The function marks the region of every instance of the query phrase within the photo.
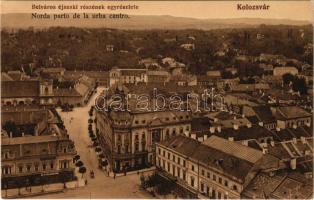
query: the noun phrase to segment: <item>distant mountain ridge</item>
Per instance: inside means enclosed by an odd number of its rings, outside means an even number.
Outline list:
[[[256,27],[262,24],[271,25],[295,25],[299,26],[312,24],[308,21],[304,21],[285,19],[274,19],[252,18],[217,19],[201,19],[180,17],[176,17],[167,15],[157,16],[131,15],[129,19],[74,19],[57,20],[49,19],[31,19],[31,13],[11,13],[9,14],[1,14],[1,18],[2,28],[26,28],[30,27],[39,28],[47,28],[53,26],[69,27],[92,28],[103,28],[126,29],[140,30],[141,29],[201,29],[205,30],[225,28],[237,28]]]

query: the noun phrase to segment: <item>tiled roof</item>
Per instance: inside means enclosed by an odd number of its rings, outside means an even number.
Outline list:
[[[274,117],[272,112],[269,106],[255,106],[251,108],[254,110],[254,111],[258,120],[263,122],[266,123],[272,122],[276,121],[275,117]]]
[[[175,151],[188,157],[190,157],[194,152],[201,144],[201,143],[196,140],[183,136],[179,135],[180,136],[173,137],[167,140],[162,141],[160,144],[169,148]]]
[[[254,163],[258,161],[263,155],[263,153],[262,152],[231,141],[215,136],[211,136],[206,140],[202,143],[204,144],[220,151],[225,153],[226,154],[231,155],[238,158],[246,161],[250,163]]]
[[[208,118],[206,117],[200,117],[198,118],[192,118],[191,125],[191,129],[192,133],[194,131],[205,131],[210,129],[210,127],[211,123],[210,123]]]
[[[312,115],[303,109],[299,107],[295,106],[287,106],[285,107],[279,107],[275,108],[275,115],[277,119],[291,119],[304,117],[308,117],[312,116]]]
[[[39,85],[40,87],[39,81],[3,81],[1,84],[1,94],[2,98],[12,98],[31,97],[39,97]]]
[[[13,81],[13,79],[5,72],[1,72],[1,81]]]

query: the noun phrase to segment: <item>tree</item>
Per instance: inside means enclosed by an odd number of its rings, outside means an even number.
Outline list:
[[[303,77],[299,78],[297,76],[293,82],[292,87],[292,89],[297,92],[298,92],[302,95],[308,94],[307,93],[307,87],[305,79]]]
[[[95,151],[97,152],[101,152],[101,148],[100,147],[96,147]]]
[[[77,161],[75,165],[78,167],[81,167],[85,164],[80,160],[78,161]]]
[[[291,73],[285,73],[287,74],[283,74],[282,77],[284,85],[287,85],[291,83],[289,82],[293,82],[295,78]]]
[[[80,159],[80,155],[75,155],[73,159],[75,162],[79,160]]]
[[[83,166],[79,168],[79,173],[81,173],[82,174],[82,178],[83,178],[83,174],[85,174],[86,172],[86,168]]]

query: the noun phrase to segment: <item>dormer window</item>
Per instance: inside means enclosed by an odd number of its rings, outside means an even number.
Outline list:
[[[136,119],[135,124],[138,124],[140,122],[137,120]]]
[[[145,124],[146,122],[146,120],[142,120],[142,123]]]

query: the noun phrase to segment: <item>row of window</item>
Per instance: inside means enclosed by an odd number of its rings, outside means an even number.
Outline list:
[[[207,171],[205,175],[205,170],[203,169],[201,169],[201,176],[202,176],[218,183],[223,186],[228,187],[229,185],[228,180],[224,179],[221,177],[213,173],[211,173]],[[233,190],[237,191],[237,185],[233,185],[232,188]],[[192,164],[192,171],[194,171],[194,167]]]
[[[230,189],[237,191],[238,189],[236,184],[230,185],[229,184],[228,180],[224,179],[221,177],[213,173],[211,173],[208,171],[204,172],[206,171],[203,169],[201,169],[201,176],[202,176],[218,183],[221,185],[229,188],[229,186],[232,188]],[[160,148],[158,148],[158,155],[174,162],[184,167],[186,167],[186,161],[178,156],[177,156],[174,154],[171,155],[171,153],[164,150]],[[174,171],[175,165],[173,165],[173,169],[172,173],[170,171],[170,165],[168,161],[167,163],[167,167],[165,163],[167,161],[163,160],[162,161],[163,163],[160,162],[161,159],[159,158],[158,157],[159,164],[162,168],[167,169],[168,172],[174,175],[175,177]],[[192,164],[191,165],[191,171],[197,172],[196,171],[196,166]],[[180,177],[180,170],[178,166],[178,177]],[[181,161],[182,159],[182,163]]]
[[[176,154],[172,154],[172,158],[170,152],[167,152],[167,156],[168,160],[171,160],[184,167],[186,167],[186,162],[183,158],[182,160],[182,164],[181,162],[181,158],[180,157],[175,155]],[[158,155],[162,156],[166,158],[166,151],[161,149],[162,148],[158,148]]]
[[[41,164],[39,163],[31,164],[31,163],[23,165],[23,164],[18,165],[17,170],[18,173],[29,173],[34,171],[36,172],[40,171],[53,170],[55,166],[54,163],[55,162],[42,162]],[[2,174],[12,174],[12,166],[3,166],[2,169]],[[69,168],[69,161],[65,160],[64,161],[60,161],[60,169],[64,169]]]
[[[293,125],[299,126],[303,126],[306,124],[304,123],[309,123],[310,122],[308,118],[307,120],[297,120],[296,122],[292,121],[293,122],[287,122],[287,127],[293,127]]]
[[[187,181],[186,171],[181,169],[181,168],[171,164],[163,159],[158,158],[158,163],[157,163],[159,166],[170,174],[185,181]],[[223,199],[221,198],[228,199],[228,195],[223,193],[219,191],[217,191],[213,188],[211,188],[203,183],[201,183],[200,188],[201,192],[202,192],[206,193],[207,196],[217,199]],[[192,175],[190,178],[190,187],[191,185],[194,189],[196,186],[195,178]]]

